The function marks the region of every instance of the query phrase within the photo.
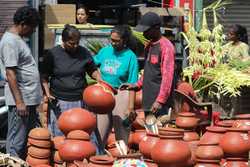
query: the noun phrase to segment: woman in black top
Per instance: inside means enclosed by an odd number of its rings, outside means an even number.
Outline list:
[[[82,99],[82,93],[87,85],[86,77],[85,76],[86,72],[94,79],[98,81],[101,80],[100,74],[96,67],[94,63],[91,55],[87,49],[79,45],[80,33],[76,27],[70,25],[66,25],[62,33],[62,44],[57,46],[49,50],[47,55],[44,58],[42,72],[42,80],[45,93],[48,98],[52,104],[50,110],[49,124],[48,126],[53,136],[58,136],[63,135],[61,131],[58,128],[56,123],[60,113],[71,108],[78,107],[84,107]]]

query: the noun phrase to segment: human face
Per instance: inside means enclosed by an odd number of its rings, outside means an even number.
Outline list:
[[[111,43],[113,47],[116,51],[120,51],[124,49],[124,45],[123,40],[117,32],[112,32],[111,35]]]
[[[67,41],[65,41],[64,40],[63,45],[66,51],[70,53],[74,53],[77,49],[79,45],[79,39],[81,39],[76,37],[71,39]]]
[[[230,28],[228,34],[228,40],[230,41],[237,42],[238,40],[237,34],[235,32],[233,28]]]
[[[21,24],[20,27],[20,36],[27,37],[31,36],[35,31],[36,27],[36,26],[27,25],[25,24]]]
[[[87,24],[87,20],[88,16],[86,13],[85,9],[81,8],[80,7],[77,11],[77,20],[79,24]]]

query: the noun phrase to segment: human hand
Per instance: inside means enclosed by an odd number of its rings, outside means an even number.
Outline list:
[[[139,87],[138,86],[134,84],[125,83],[123,84],[118,88],[121,90],[135,90],[135,91],[139,90]]]
[[[27,110],[26,105],[25,106],[24,102],[19,102],[21,103],[17,103],[16,106],[17,110],[17,114],[20,116],[25,116],[29,115],[29,114]]]
[[[137,114],[134,110],[130,110],[128,114],[129,114],[128,117],[129,121],[132,122],[136,119],[137,115]]]
[[[152,112],[154,113],[158,111],[158,110],[162,108],[162,104],[156,101],[155,101],[152,106],[151,109]]]

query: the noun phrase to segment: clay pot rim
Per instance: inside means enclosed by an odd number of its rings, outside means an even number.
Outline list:
[[[199,141],[198,146],[219,146],[219,141],[211,141],[207,142],[200,142]]]
[[[159,135],[160,134],[156,134],[151,132],[147,132],[146,135],[146,136],[157,137],[158,139]]]
[[[202,162],[213,163],[220,163],[220,160],[208,160],[196,158],[197,163],[198,162]]]
[[[183,135],[176,135],[170,134],[172,135],[159,135],[160,139],[183,139]]]
[[[90,157],[90,162],[97,164],[104,164],[102,165],[109,164],[113,164],[114,160],[114,158],[109,156],[97,155],[95,156]]]
[[[196,117],[196,114],[191,112],[182,112],[178,113],[178,116],[187,117],[195,117],[196,119],[195,115]]]
[[[184,134],[184,129],[179,128],[165,127],[158,127],[159,132],[160,131],[164,131],[177,132],[183,132]]]
[[[205,128],[207,129],[205,130],[215,132],[219,132],[223,133],[226,132],[226,129],[222,127],[216,126],[209,126]]]
[[[248,128],[238,128],[233,127],[229,128],[224,128],[228,131],[225,133],[230,132],[243,132],[248,133],[249,130],[250,132],[250,127]]]
[[[224,159],[232,161],[248,161],[248,158],[244,158],[234,157],[227,157]]]

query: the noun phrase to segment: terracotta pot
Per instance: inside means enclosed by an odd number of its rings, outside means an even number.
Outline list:
[[[142,90],[138,91],[137,90],[135,97],[134,107],[135,109],[139,109],[142,108]]]
[[[34,146],[42,148],[50,148],[51,146],[51,141],[49,140],[39,140],[31,138],[28,138],[28,143],[32,146]]]
[[[26,157],[26,162],[31,166],[41,165],[44,164],[49,165],[50,161],[48,158],[41,159],[39,158],[35,158],[29,155]]]
[[[199,140],[199,136],[197,132],[190,130],[186,130],[185,129],[184,134],[183,140],[188,142],[191,141],[195,141]]]
[[[234,120],[223,120],[221,121],[215,122],[215,125],[221,127],[228,128],[232,127],[232,126],[234,122]]]
[[[232,127],[237,128],[245,129],[249,131],[250,129],[250,114],[238,114],[240,115],[236,115],[235,118],[236,119],[233,124]]]
[[[197,162],[195,166],[193,167],[221,167],[219,163],[215,161],[211,160],[201,160],[197,159]]]
[[[52,140],[54,148],[54,149],[58,150],[63,143],[64,143],[65,139],[65,137],[63,136],[57,136],[52,139]]]
[[[248,153],[250,149],[250,142],[248,134],[248,131],[244,129],[234,128],[228,128],[227,131],[222,137],[220,141],[220,147],[222,148],[225,155],[227,157],[243,158],[248,157]]]
[[[177,127],[183,128],[186,129],[194,129],[198,124],[199,119],[197,118],[196,117],[194,113],[188,112],[180,112],[177,117],[176,120],[175,125],[176,123]]]
[[[132,140],[133,144],[139,145],[139,144],[144,137],[146,136],[146,131],[144,130],[135,130],[134,134],[133,132]]]
[[[227,158],[225,164],[224,162],[223,167],[249,167],[248,162],[248,160],[247,159],[235,158]]]
[[[58,151],[55,151],[53,159],[55,163],[62,164],[63,162],[63,161],[60,156]]]
[[[61,131],[65,134],[65,137],[68,133],[69,132],[75,130],[83,130],[89,133],[89,134],[95,129],[96,125],[96,117],[95,117],[92,112],[91,114],[88,110],[80,108],[73,108],[66,111],[61,114],[58,120],[58,126]]]
[[[96,149],[94,145],[89,141],[79,140],[74,140],[66,139],[64,143],[59,149],[59,154],[62,160],[69,162],[75,160],[82,160],[85,158],[91,157],[90,156],[95,154]]]
[[[111,112],[115,106],[115,102],[114,93],[112,86],[106,86],[109,84],[105,83],[105,85],[102,81],[102,83],[98,83],[93,85],[88,86],[84,91],[83,94],[83,100],[88,106],[90,110],[96,113],[101,114],[105,114]]]
[[[44,140],[50,140],[50,135],[51,137],[49,130],[46,128],[36,128],[32,129],[29,133],[28,136],[33,139]]]
[[[145,163],[146,163],[147,167],[158,167],[158,165],[154,162],[152,161],[154,160],[148,159],[144,159]]]
[[[195,153],[195,155],[197,159],[206,160],[215,160],[213,161],[217,160],[218,162],[218,164],[221,160],[223,156],[223,150],[219,147],[219,143],[215,143],[205,144],[200,143],[199,145],[198,143],[198,147]]]
[[[158,135],[151,133],[147,133],[147,135],[143,138],[139,144],[139,150],[143,155],[145,158],[150,159],[151,159],[151,153],[152,149],[156,143],[159,139]]]
[[[200,139],[200,143],[206,144],[215,143],[219,143],[223,135],[225,134],[226,130],[225,128],[213,126],[209,126],[211,127],[206,127],[206,131],[207,130],[204,134]]]
[[[39,158],[46,158],[50,157],[51,153],[50,149],[35,147],[36,146],[32,146],[28,147],[28,154],[32,156],[32,157]]]
[[[90,163],[86,166],[89,167],[112,167],[114,160],[114,158],[103,155],[98,155],[100,156],[94,156],[90,157],[90,161],[89,159]]]
[[[88,133],[82,130],[72,130],[74,131],[70,131],[67,135],[67,139],[78,140],[88,140],[86,141],[90,140],[90,137]]]
[[[145,114],[143,110],[141,109],[138,110],[136,110],[137,116],[135,120],[134,122],[133,120],[132,126],[133,128],[138,130],[141,129],[145,129],[145,127],[138,122],[142,122],[145,121]]]
[[[183,136],[183,135],[162,136],[160,134],[160,138],[153,148],[151,154],[152,160],[158,164],[159,166],[160,167],[187,167],[187,163],[188,161],[191,157],[191,152],[187,143],[182,140]]]

